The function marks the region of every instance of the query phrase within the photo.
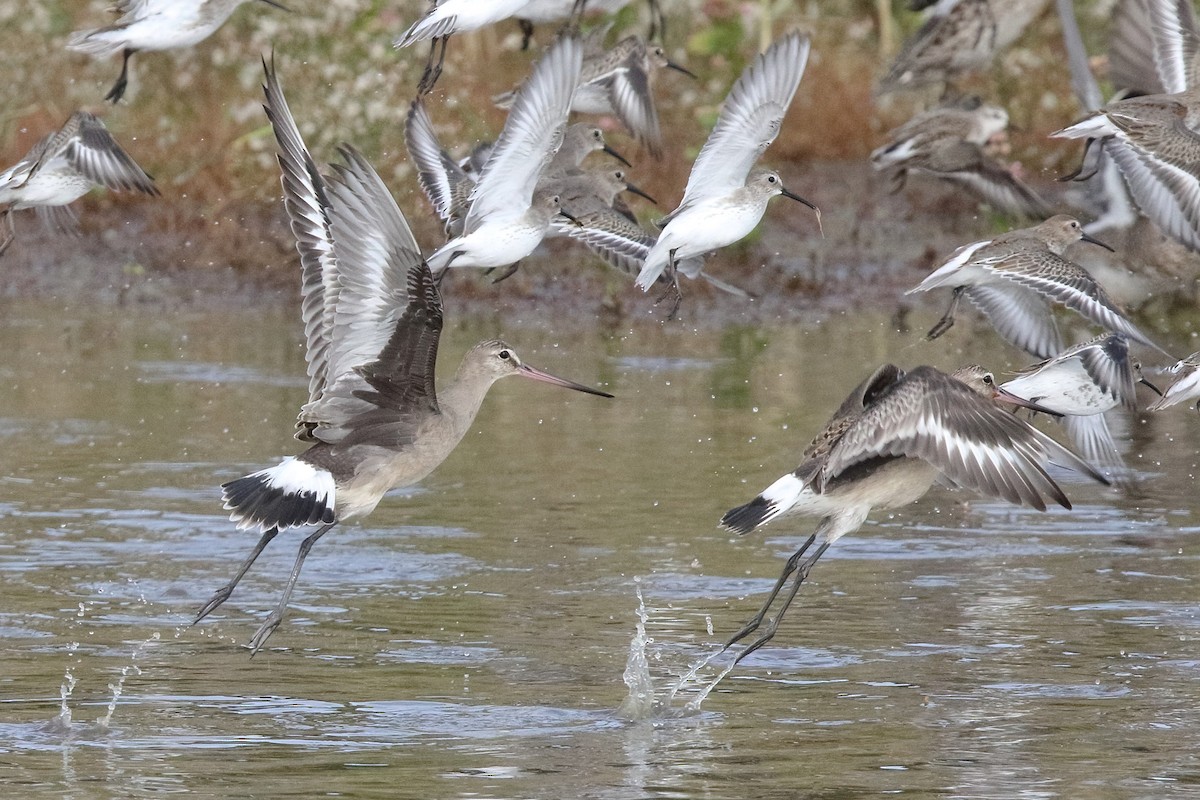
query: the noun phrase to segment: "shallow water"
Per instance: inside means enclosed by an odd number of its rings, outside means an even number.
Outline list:
[[[0,446],[0,566],[5,596],[0,620],[0,780],[27,797],[140,797],[187,791],[213,796],[848,798],[887,794],[953,798],[1196,797],[1200,790],[1200,617],[1197,613],[1197,459],[1200,419],[1185,408],[1128,424],[1141,483],[1126,495],[1062,476],[1076,508],[1041,513],[938,488],[904,513],[875,515],[860,532],[839,542],[818,565],[775,641],[743,662],[693,714],[661,713],[630,722],[624,673],[630,652],[645,660],[639,688],[656,696],[748,618],[812,523],[796,519],[743,539],[718,531],[714,520],[782,474],[848,390],[879,362],[1020,365],[992,336],[957,328],[936,344],[893,330],[887,315],[827,316],[807,326],[694,332],[684,325],[556,335],[541,327],[503,331],[529,363],[615,392],[612,402],[516,380],[496,385],[466,441],[426,482],[388,497],[371,518],[338,529],[313,549],[283,625],[253,661],[241,647],[279,597],[299,536],[280,537],[222,609],[193,629],[189,618],[254,544],[221,513],[218,484],[298,450],[291,424],[305,391],[299,324],[288,315],[139,312],[9,302],[0,307]],[[447,368],[492,326],[450,324],[441,349]]]

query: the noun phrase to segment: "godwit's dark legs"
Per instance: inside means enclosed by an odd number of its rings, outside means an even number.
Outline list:
[[[273,527],[263,533],[253,550],[243,562],[230,582],[214,592],[212,596],[198,612],[192,623],[194,625],[224,603],[232,594],[235,588],[261,553],[279,532],[277,528]]]

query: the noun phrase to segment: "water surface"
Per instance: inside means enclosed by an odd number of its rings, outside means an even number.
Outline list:
[[[305,391],[299,323],[288,314],[139,312],[9,302],[0,307],[0,566],[5,600],[0,615],[0,780],[27,797],[146,797],[187,790],[210,796],[492,798],[853,798],[888,794],[953,798],[1196,797],[1200,792],[1200,620],[1197,616],[1197,499],[1194,480],[1200,421],[1186,409],[1127,423],[1141,484],[1125,495],[1062,475],[1075,509],[1041,513],[939,488],[904,513],[879,513],[824,557],[772,645],[751,656],[691,715],[628,722],[616,713],[627,693],[622,677],[638,623],[638,588],[645,597],[645,639],[637,641],[657,693],[743,623],[813,524],[796,518],[741,539],[717,530],[715,520],[794,466],[801,449],[846,393],[880,362],[1020,365],[988,332],[957,329],[935,344],[894,330],[886,315],[831,315],[803,326],[694,332],[685,325],[554,334],[545,325],[502,331],[529,363],[615,392],[612,402],[517,380],[497,384],[462,446],[426,482],[390,495],[370,518],[335,530],[312,551],[285,622],[253,661],[241,647],[277,600],[300,537],[279,537],[225,606],[198,627],[187,627],[194,610],[229,577],[256,537],[236,530],[220,509],[219,483],[298,451],[290,430]],[[446,374],[473,341],[502,332],[489,325],[450,323],[441,349]]]

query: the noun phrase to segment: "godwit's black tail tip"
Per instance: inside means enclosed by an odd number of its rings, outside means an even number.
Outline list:
[[[274,527],[281,531],[290,528],[334,521],[335,486],[331,473],[296,459],[288,459],[277,466],[247,475],[222,485],[224,507],[232,512],[231,519],[237,522],[240,529],[257,528],[264,530]]]
[[[750,532],[758,527],[775,515],[775,504],[760,494],[747,504],[734,508],[726,512],[721,519],[720,526],[736,533],[743,535]]]

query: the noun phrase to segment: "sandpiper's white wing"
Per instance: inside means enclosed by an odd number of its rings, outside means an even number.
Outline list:
[[[1200,250],[1200,174],[1177,165],[1160,155],[1135,145],[1123,136],[1114,136],[1104,142],[1105,151],[1111,155],[1121,171],[1140,209],[1166,233],[1194,250]],[[1193,137],[1197,134],[1178,131],[1182,135]]]
[[[1100,285],[1083,269],[1061,257],[1047,251],[1020,251],[1002,257],[997,263],[989,264],[985,258],[979,262],[984,269],[1068,307],[1109,330],[1121,333],[1133,340],[1165,352],[1144,334],[1118,310],[1115,304]]]
[[[1123,482],[1126,466],[1118,446],[1105,418],[1104,413],[1084,416],[1070,415],[1063,417],[1063,425],[1071,441],[1082,458],[1110,475],[1119,482]]]
[[[985,315],[1001,337],[1038,358],[1049,358],[1062,351],[1063,344],[1051,311],[1045,298],[1037,292],[1017,285],[999,286],[985,284],[968,286],[964,291],[965,296]]]
[[[625,61],[625,68],[614,71],[608,79],[608,92],[611,105],[622,122],[647,149],[654,158],[661,158],[663,145],[661,127],[652,91],[650,67],[645,43],[640,41],[640,46],[632,49]]]
[[[1200,397],[1200,351],[1178,362],[1167,370],[1171,373],[1177,375],[1174,381],[1161,398],[1151,405],[1150,409],[1155,411]]]
[[[931,367],[917,367],[895,383],[887,393],[869,406],[834,444],[813,487],[819,489],[853,465],[882,456],[904,456],[923,459],[943,473],[953,484],[1043,510],[1048,499],[1070,508],[1069,501],[1045,469],[1049,461],[1104,480],[1095,470],[1057,442],[954,378]]]
[[[488,215],[510,213],[516,207],[529,208],[540,176],[561,145],[573,94],[578,83],[583,50],[577,37],[560,37],[535,66],[533,72],[519,90],[504,127],[485,165],[473,192],[471,205],[464,222],[464,230],[471,233]]]
[[[61,148],[62,157],[78,172],[93,182],[111,190],[128,191],[138,191],[154,196],[160,195],[151,177],[135,163],[98,118],[87,112],[77,111],[63,128],[73,131]]]
[[[1170,94],[1182,92],[1194,85],[1193,63],[1196,53],[1196,21],[1192,0],[1140,0],[1152,41],[1151,53],[1156,71],[1164,92]]]
[[[438,140],[427,111],[421,98],[417,98],[412,105],[406,121],[406,144],[411,158],[417,170],[418,182],[438,215],[448,226],[465,215],[469,207],[469,198],[475,184],[459,164],[449,157]]]
[[[36,143],[34,147],[14,165],[0,173],[0,202],[7,202],[4,192],[16,189],[26,182],[41,159],[56,134],[52,133],[46,135]]]
[[[705,199],[723,196],[744,186],[751,168],[777,136],[805,69],[810,47],[808,38],[793,32],[776,41],[745,70],[731,89],[714,129],[694,162],[680,209]]]

